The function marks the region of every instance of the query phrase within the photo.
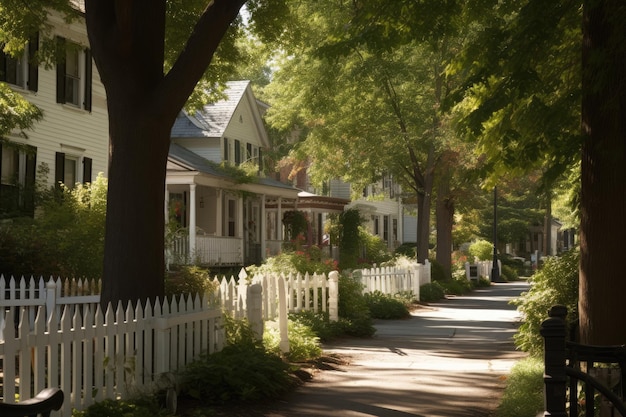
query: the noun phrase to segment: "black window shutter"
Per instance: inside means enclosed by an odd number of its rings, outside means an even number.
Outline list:
[[[36,54],[38,50],[39,44],[39,33],[37,32],[30,38],[28,48],[28,80],[27,82],[28,90],[36,92],[38,89],[38,62]]]
[[[248,143],[246,145],[246,150],[247,154],[246,157],[247,159],[251,159],[252,157],[252,144]]]
[[[90,183],[92,182],[92,159],[90,158],[84,157],[83,160],[83,184]]]
[[[92,108],[92,57],[90,49],[85,49],[85,74],[84,97],[84,109],[91,112]]]
[[[34,215],[35,202],[36,172],[36,164],[37,148],[29,145],[27,148],[26,158],[25,175],[25,181],[24,207],[24,211],[28,214],[32,216]]]
[[[229,157],[229,149],[228,138],[225,137],[224,140],[224,158],[223,156],[224,161],[228,161]]]
[[[241,163],[241,147],[240,142],[239,140],[235,140],[235,154],[234,156],[235,160],[235,164],[238,165]]]
[[[56,89],[56,103],[66,103],[65,96],[66,64],[65,39],[61,37],[57,37],[57,47],[56,54],[57,52],[56,63],[57,70]]]
[[[56,152],[55,161],[55,187],[58,188],[60,187],[60,183],[64,183],[64,176],[65,168],[64,170],[65,160],[65,154],[60,152]]]
[[[263,152],[261,148],[259,148],[258,153],[258,164],[259,172],[263,171]]]

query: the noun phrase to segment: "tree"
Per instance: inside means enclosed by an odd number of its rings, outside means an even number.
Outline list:
[[[626,128],[624,124],[624,106],[626,71],[626,31],[622,23],[626,17],[626,8],[622,2],[615,0],[575,0],[553,3],[533,0],[517,3],[501,3],[479,19],[483,29],[473,46],[466,49],[464,65],[469,87],[461,105],[466,116],[461,125],[465,133],[477,140],[491,168],[492,180],[507,170],[522,173],[528,169],[543,168],[546,187],[581,161],[581,194],[579,309],[582,342],[596,344],[622,344],[626,342],[626,307],[621,296],[626,289],[619,264],[621,236],[626,233],[626,198]],[[582,61],[580,53],[581,42],[583,47]]]
[[[381,4],[387,4],[397,11],[395,4],[400,3],[413,11],[414,2],[358,2],[354,4],[329,2],[323,6],[291,1],[292,14],[299,23],[300,32],[285,49],[287,55],[280,61],[272,83],[265,91],[272,106],[268,113],[268,120],[275,127],[288,132],[298,130],[306,139],[297,144],[294,153],[300,159],[313,158],[309,173],[315,184],[321,184],[330,179],[339,177],[351,183],[356,194],[366,185],[379,180],[384,175],[390,175],[406,189],[411,191],[418,210],[418,262],[428,258],[431,205],[437,165],[449,141],[447,123],[441,110],[443,101],[449,88],[443,69],[455,50],[454,33],[434,35],[424,42],[417,41],[409,34],[394,31],[407,22],[398,23]],[[383,28],[390,24],[392,34],[386,34]],[[412,18],[425,19],[418,12]]]
[[[579,312],[581,338],[583,342],[597,344],[624,344],[626,340],[626,305],[622,296],[626,290],[626,285],[619,260],[622,256],[621,239],[626,233],[626,117],[626,29],[623,23],[626,18],[626,5],[619,0],[596,1],[583,1],[582,110],[582,130],[583,136],[581,178],[581,206]]]

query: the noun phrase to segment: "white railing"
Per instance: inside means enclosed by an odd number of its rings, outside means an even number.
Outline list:
[[[13,308],[0,310],[4,325],[0,347],[0,357],[2,361],[2,401],[13,404],[17,397],[21,401],[31,398],[44,387],[59,387],[66,393],[63,408],[56,415],[70,417],[73,408],[82,410],[94,402],[109,398],[126,398],[129,394],[155,388],[157,384],[204,352],[216,352],[223,346],[222,312],[197,297],[168,303],[142,306],[113,309],[111,305],[104,313],[98,305],[94,311],[89,306],[75,308],[72,315],[68,306],[63,307],[60,321],[54,314],[48,319],[40,306],[33,324],[29,321],[27,309],[21,308],[18,322]]]
[[[174,240],[168,254],[168,263],[180,263],[184,264],[191,263],[199,263],[205,265],[243,265],[243,241],[241,238],[212,236],[196,236],[196,247],[194,253],[190,253],[188,237],[181,237]]]
[[[465,263],[466,277],[470,280],[483,278],[490,279],[491,275],[492,275],[493,261],[478,261],[473,264]],[[501,275],[501,262],[502,261],[498,260],[498,267]]]
[[[378,291],[388,295],[394,295],[404,292],[412,292],[415,299],[419,301],[420,293],[420,287],[431,282],[431,268],[430,264],[427,260],[425,264],[421,264],[415,263],[408,266],[400,267],[386,267],[355,270],[354,275],[363,285],[363,293],[369,293]]]

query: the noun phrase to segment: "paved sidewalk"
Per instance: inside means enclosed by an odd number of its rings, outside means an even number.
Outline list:
[[[478,289],[465,296],[456,297],[424,307],[413,313],[409,320],[376,321],[377,334],[372,339],[345,339],[324,347],[325,352],[339,354],[348,359],[349,364],[340,366],[338,370],[322,371],[265,415],[269,417],[324,416],[359,417],[371,416],[384,417],[486,417],[495,409],[500,398],[506,377],[512,365],[525,354],[515,351],[512,339],[518,324],[517,311],[507,302],[529,288],[525,282],[491,284],[489,288]]]

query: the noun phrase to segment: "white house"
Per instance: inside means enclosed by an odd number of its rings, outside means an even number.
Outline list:
[[[32,130],[27,132],[27,138],[16,133],[8,137],[8,143],[3,143],[0,149],[0,213],[13,213],[32,214],[34,209],[31,191],[36,180],[45,180],[50,186],[62,182],[71,187],[76,183],[90,182],[100,171],[106,175],[108,163],[108,118],[105,93],[96,68],[92,61],[84,21],[80,19],[68,24],[59,14],[53,13],[48,17],[58,46],[65,49],[52,68],[30,65],[29,60],[38,51],[40,40],[38,36],[32,37],[22,57],[14,58],[0,52],[0,81],[5,82],[31,102],[43,110],[43,120],[37,123]]]
[[[270,145],[262,119],[265,106],[256,100],[248,81],[228,82],[225,93],[227,99],[208,105],[193,114],[181,112],[172,129],[166,181],[167,220],[177,222],[188,234],[176,240],[170,258],[175,261],[196,262],[207,265],[245,265],[259,262],[269,255],[279,253],[283,239],[282,224],[283,205],[293,207],[298,197],[298,189],[259,174],[264,152]],[[256,166],[259,173],[253,181],[241,182],[219,164],[235,166]]]

